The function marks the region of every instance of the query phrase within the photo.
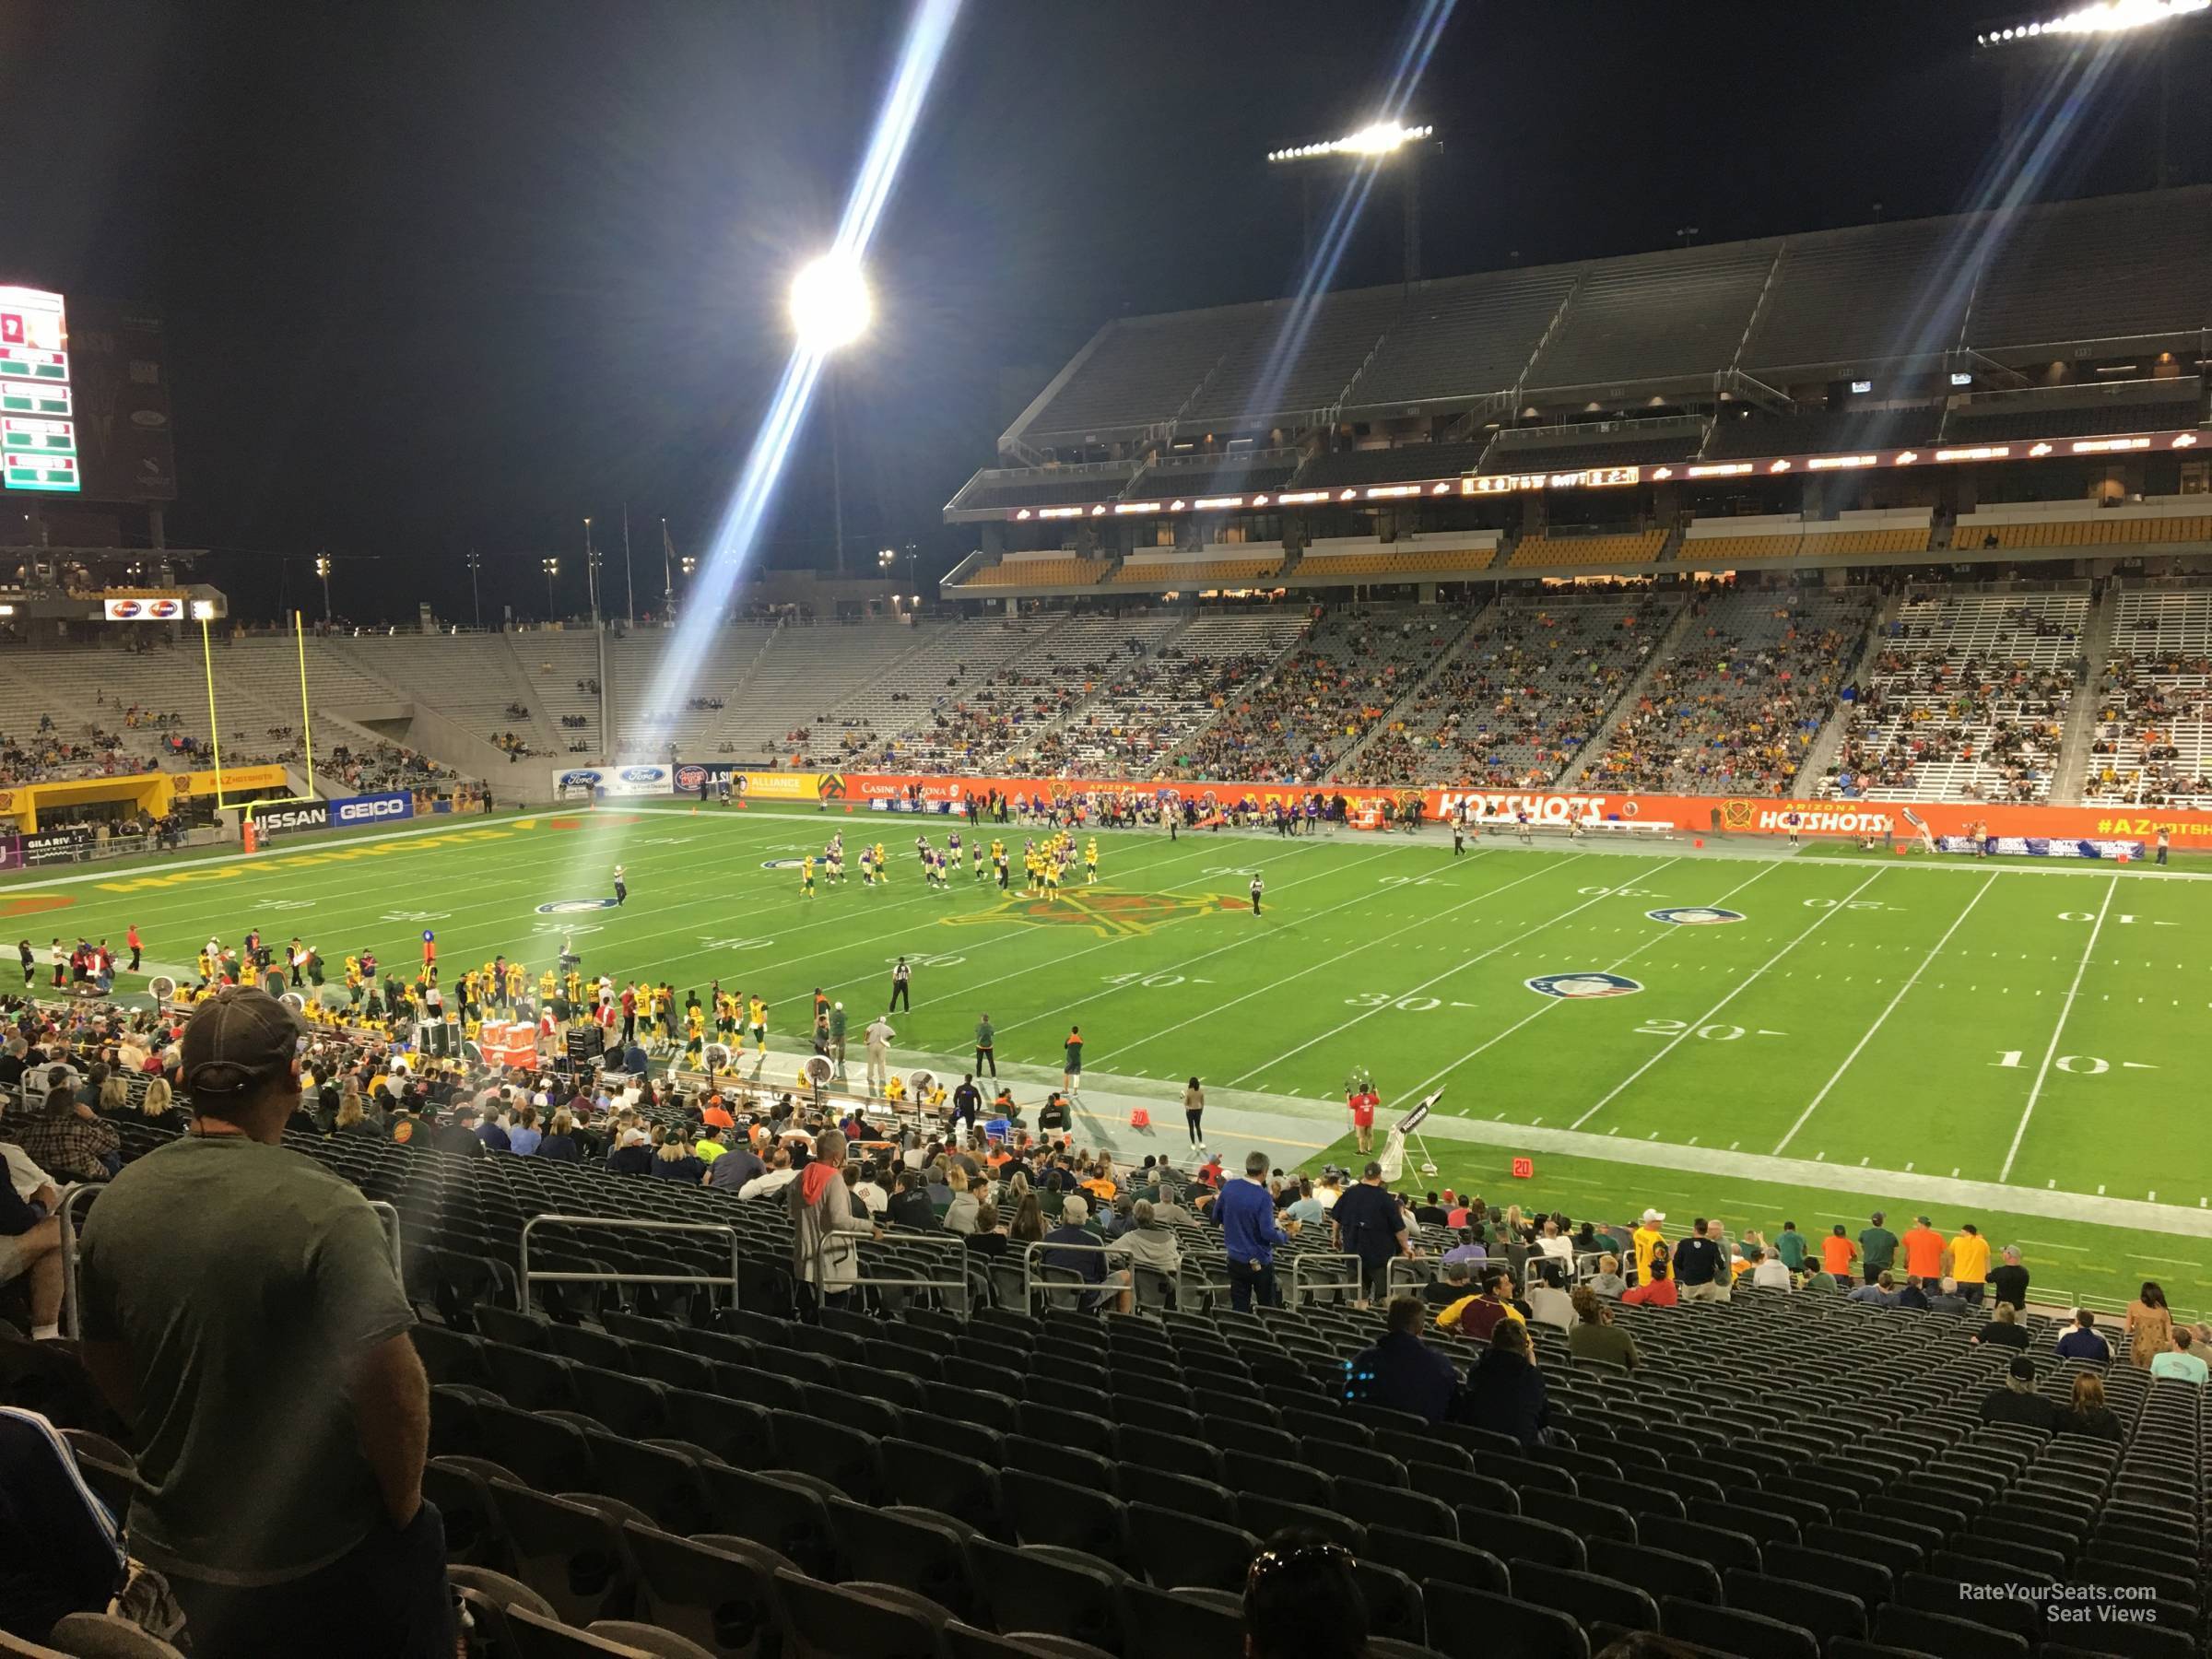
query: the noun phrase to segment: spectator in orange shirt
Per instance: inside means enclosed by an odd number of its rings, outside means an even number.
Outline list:
[[[1905,1255],[1907,1273],[1927,1284],[1937,1282],[1943,1277],[1943,1260],[1946,1245],[1943,1236],[1933,1229],[1929,1218],[1921,1215],[1900,1241]]]
[[[723,1103],[719,1094],[710,1097],[702,1112],[702,1122],[707,1127],[730,1129],[735,1127],[735,1119]]]
[[[1859,1259],[1860,1252],[1856,1243],[1849,1238],[1843,1224],[1836,1223],[1830,1236],[1821,1241],[1822,1266],[1836,1281],[1839,1288],[1848,1288],[1853,1281],[1852,1270]]]

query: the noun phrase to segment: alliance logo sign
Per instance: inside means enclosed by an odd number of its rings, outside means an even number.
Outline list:
[[[1563,1000],[1583,1000],[1634,994],[1645,988],[1641,982],[1626,977],[1604,971],[1583,971],[1543,975],[1524,981],[1525,987],[1537,994]]]
[[[771,871],[801,868],[806,861],[801,857],[785,857],[762,860],[760,868]]]
[[[616,907],[617,900],[610,897],[601,898],[558,900],[541,904],[535,907],[536,913],[553,915],[589,912]]]
[[[1747,919],[1743,912],[1713,907],[1692,906],[1666,908],[1646,912],[1647,917],[1658,922],[1687,925],[1708,925],[1738,923]]]

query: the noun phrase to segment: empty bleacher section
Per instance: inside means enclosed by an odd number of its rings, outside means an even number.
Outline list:
[[[558,718],[540,724],[536,717],[544,712],[519,672],[516,659],[504,641],[472,635],[468,647],[459,647],[452,638],[417,632],[336,637],[318,642],[310,660],[350,661],[375,678],[360,691],[386,688],[429,706],[471,734],[514,753],[540,756],[566,753],[568,745],[549,735],[559,730]],[[338,712],[347,712],[347,703],[339,701]]]
[[[1560,322],[1528,370],[1526,384],[1535,387],[1564,387],[1714,375],[1731,368],[1781,244],[1774,241],[1688,249],[1598,263],[1586,267]]]
[[[2194,335],[2212,318],[2212,272],[2204,256],[2206,241],[2212,234],[2212,186],[2099,198],[2022,210],[2009,221],[1981,232],[1984,251],[1963,334],[1968,343],[1985,350],[2130,336]]]
[[[1275,491],[1289,482],[1300,460],[1295,450],[1270,450],[1223,456],[1212,455],[1190,459],[1171,457],[1158,459],[1148,465],[1130,488],[1131,496],[1147,500],[1190,499]]]
[[[1691,571],[1721,572],[1741,564],[1794,559],[1924,552],[1929,547],[1933,512],[1925,508],[1845,512],[1831,519],[1807,519],[1795,515],[1768,515],[1695,520],[1687,527],[1675,562]]]
[[[1663,528],[1639,531],[1583,535],[1563,532],[1558,535],[1532,534],[1520,538],[1508,561],[1510,568],[1583,566],[1623,566],[1648,563],[1657,558],[1668,536]]]
[[[1399,289],[1385,288],[1330,294],[1301,309],[1287,300],[1267,306],[1258,327],[1230,346],[1218,371],[1189,406],[1186,416],[1193,422],[1230,421],[1309,413],[1335,406],[1406,302]]]
[[[747,621],[715,629],[677,704],[664,704],[656,681],[673,635],[665,630],[650,629],[608,636],[606,652],[612,728],[607,759],[614,762],[661,762],[714,752],[724,714],[735,707],[736,687],[778,629],[771,623]],[[803,716],[779,723],[777,716],[796,712],[775,699],[781,684],[771,683],[751,693],[745,708],[760,718],[752,724],[804,726]],[[776,750],[755,745],[744,757],[755,760]]]
[[[1664,793],[1786,794],[1857,656],[1873,608],[1869,592],[1830,594],[1803,590],[1723,593],[1693,600],[1687,631],[1678,636],[1583,777],[1606,789]]]
[[[396,1210],[416,1346],[431,1386],[425,1496],[441,1509],[453,1580],[490,1652],[890,1655],[1230,1655],[1243,1651],[1239,1597],[1262,1545],[1283,1527],[1312,1528],[1350,1554],[1378,1657],[1584,1656],[1623,1631],[1662,1631],[1689,1653],[1763,1658],[2185,1658],[2198,1652],[2206,1594],[2204,1388],[2152,1374],[2110,1320],[2113,1364],[2054,1359],[2052,1318],[2023,1314],[2037,1410],[2063,1414],[2081,1376],[2097,1378],[2111,1419],[2032,1428],[2005,1382],[2013,1351],[1983,1341],[1984,1312],[1912,1312],[1857,1304],[1831,1288],[1754,1289],[1703,1307],[1611,1304],[1636,1363],[1602,1359],[1538,1318],[1524,1325],[1547,1433],[1411,1416],[1347,1395],[1347,1365],[1382,1335],[1380,1313],[1298,1281],[1331,1247],[1311,1229],[1276,1255],[1287,1304],[1234,1312],[1218,1225],[1166,1222],[1181,1271],[1138,1275],[1136,1313],[1086,1313],[1070,1275],[1047,1267],[1033,1295],[1013,1254],[995,1259],[941,1230],[898,1226],[855,1244],[862,1273],[948,1287],[879,1290],[880,1307],[800,1311],[789,1203],[531,1158],[294,1135],[286,1144]],[[11,1389],[37,1389],[94,1489],[119,1502],[136,1471],[73,1357],[58,1347],[39,1364],[8,1342]],[[739,1295],[662,1285],[557,1284],[516,1306],[524,1222],[535,1271],[727,1277],[735,1255]],[[2101,1604],[2140,1616],[2049,1632],[2048,1606]],[[1430,1330],[1419,1338],[1461,1373],[1488,1345]],[[167,1132],[123,1119],[125,1158],[144,1156]],[[1530,1251],[1494,1209],[1486,1220],[1497,1257]],[[1159,1193],[1194,1213],[1209,1196],[1173,1176]],[[1424,1225],[1410,1239],[1432,1261],[1453,1236]],[[1737,1385],[1739,1418],[1712,1409],[1715,1379]],[[621,1222],[704,1225],[727,1232],[624,1231]],[[1600,1222],[1600,1242],[1627,1259],[1624,1230]]]
[[[1169,754],[1259,681],[1304,628],[1304,612],[1288,606],[1202,616],[1179,630],[1160,634],[1154,644],[1109,660],[1092,695],[1075,708],[1063,723],[1006,758],[1010,770],[1034,775],[1104,778],[1145,778],[1164,774]]]
[[[1715,420],[1704,452],[1705,460],[1724,460],[1748,457],[1846,453],[1873,449],[1909,447],[1934,443],[1940,429],[1944,412],[1938,407],[1868,407],[1838,412],[1778,417],[1745,405],[1729,408]]]
[[[1030,552],[1011,552],[996,562],[971,572],[961,585],[991,587],[1021,585],[1059,586],[1096,585],[1110,567],[1110,561],[1049,550]]]
[[[2212,497],[2150,497],[2139,501],[2103,506],[2087,500],[1990,504],[1959,517],[1953,528],[1952,546],[1960,550],[2063,548],[2202,544],[2212,541]]]
[[[1052,466],[1032,470],[987,469],[973,476],[948,505],[948,511],[999,511],[1054,505],[1085,504],[1109,500],[1121,494],[1136,469],[1133,462],[1112,466],[1071,468]]]
[[[499,643],[518,667],[526,689],[523,703],[545,714],[561,738],[561,754],[597,757],[605,753],[601,727],[600,665],[596,638],[589,633],[555,630],[501,634]],[[426,689],[426,695],[435,703],[438,693]],[[486,641],[482,648],[488,653],[491,642]],[[473,651],[463,654],[473,661]],[[454,671],[467,672],[465,665]]]
[[[1500,472],[1638,465],[1688,460],[1699,454],[1705,439],[1703,422],[1679,418],[1663,422],[1624,421],[1537,429],[1508,429],[1500,432],[1484,457],[1483,471]]]
[[[1263,305],[1243,305],[1200,312],[1119,320],[1105,328],[1024,420],[1017,429],[1034,441],[1053,434],[1080,438],[1094,432],[1136,429],[1169,418],[1181,410],[1220,359],[1250,343],[1268,326],[1269,309]]]
[[[1349,781],[1365,784],[1464,783],[1497,787],[1553,782],[1598,730],[1675,618],[1679,600],[1637,593],[1501,602],[1483,615],[1440,669],[1386,720],[1348,765]]]
[[[2044,594],[1964,594],[1911,598],[1888,627],[1851,713],[1835,771],[1822,783],[1823,793],[1909,801],[2040,802],[2047,800],[2071,701],[2079,682],[2089,598],[2085,591]]]
[[[749,761],[780,754],[788,764],[850,766],[868,749],[873,735],[856,726],[839,725],[832,711],[853,691],[894,668],[922,643],[912,629],[888,618],[857,622],[789,622],[771,631],[755,652],[750,641],[763,636],[749,629],[724,660],[751,661],[724,699],[727,708],[714,712],[702,737],[707,752]]]
[[[1333,769],[1449,651],[1465,624],[1465,614],[1427,606],[1336,608],[1305,627],[1297,647],[1261,681],[1228,701],[1219,717],[1174,756],[1171,771],[1192,778],[1313,782],[1332,778]]]
[[[1343,582],[1398,582],[1426,579],[1450,580],[1489,569],[1495,560],[1500,537],[1495,530],[1401,536],[1395,542],[1382,543],[1369,537],[1324,538],[1310,543],[1301,553],[1297,574],[1301,584]]]
[[[1752,371],[1876,362],[1941,353],[1955,345],[1971,285],[1961,277],[1964,235],[1960,220],[1924,219],[1801,235],[1788,238],[1776,279],[1742,350],[1743,366]],[[1799,453],[1790,449],[1745,453]]]
[[[1294,489],[1326,488],[1365,488],[1416,480],[1450,479],[1475,470],[1486,446],[1486,441],[1413,443],[1389,448],[1375,448],[1316,454],[1307,459],[1290,482]]]
[[[1280,571],[1284,556],[1279,547],[1253,553],[1240,544],[1218,544],[1189,549],[1148,547],[1133,551],[1105,583],[1111,587],[1186,591],[1195,588],[1242,584],[1272,577]]]
[[[2198,428],[2203,416],[2203,386],[2194,375],[2162,381],[2132,381],[2091,387],[2071,387],[2056,393],[1982,394],[1958,402],[1949,411],[1945,429],[1946,442],[1981,443],[2040,438],[2088,437]]]
[[[1353,386],[1347,406],[1399,410],[1472,398],[1514,385],[1576,281],[1579,266],[1555,266],[1529,270],[1498,272],[1430,282],[1415,288],[1400,319]]]
[[[2111,648],[2096,691],[2095,718],[2082,795],[2085,802],[2200,808],[2212,806],[2212,591],[2129,588],[2119,593]]]
[[[1031,612],[1018,616],[961,623],[923,652],[894,665],[884,677],[886,689],[906,683],[924,707],[885,725],[869,750],[877,761],[912,771],[979,770],[1011,746],[1030,739],[1065,709],[1069,688],[1052,678],[1058,658],[1048,654],[1058,634],[1072,624],[1065,612]]]

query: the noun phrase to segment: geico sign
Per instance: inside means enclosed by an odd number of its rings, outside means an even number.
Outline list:
[[[409,803],[403,798],[388,796],[361,799],[339,804],[336,809],[336,819],[342,823],[354,823],[391,818],[402,818],[409,815]]]

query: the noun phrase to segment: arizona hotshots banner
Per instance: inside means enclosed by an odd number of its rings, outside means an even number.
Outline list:
[[[1439,788],[1383,789],[1323,785],[1321,794],[1344,796],[1355,821],[1386,812],[1385,821],[1402,821],[1417,801],[1425,818],[1448,818],[1465,803],[1471,819],[1484,826],[1516,826],[1524,813],[1535,827],[1564,830],[1578,822],[1699,835],[1788,835],[1793,830],[1806,837],[1918,841],[1924,831],[1938,841],[1981,838],[2033,841],[2152,841],[2162,828],[2180,850],[2212,850],[2212,812],[2106,806],[2039,806],[1994,803],[1907,804],[1877,800],[1796,800],[1751,797]],[[969,797],[998,793],[1018,801],[1121,794],[1191,800],[1205,810],[1302,802],[1313,790],[1288,785],[1119,780],[1054,780],[936,774],[814,774],[755,772],[751,798],[815,799],[858,808],[953,809]],[[757,786],[765,779],[784,782],[786,792],[771,798]]]

